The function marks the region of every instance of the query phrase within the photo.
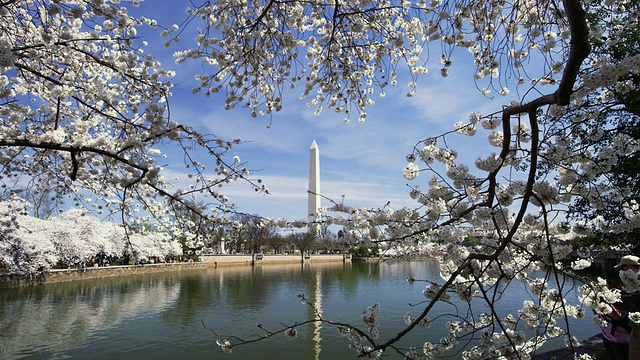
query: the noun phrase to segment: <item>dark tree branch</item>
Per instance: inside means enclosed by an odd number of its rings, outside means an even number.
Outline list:
[[[581,5],[581,0],[564,0],[563,2],[570,28],[571,36],[571,46],[566,66],[559,86],[555,94],[555,104],[562,106],[569,104],[570,99],[581,65],[588,55],[590,51],[590,46],[588,38],[589,33],[586,19],[586,15]]]

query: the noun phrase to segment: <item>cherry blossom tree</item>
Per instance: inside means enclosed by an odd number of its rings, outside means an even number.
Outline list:
[[[481,332],[480,342],[463,351],[463,358],[528,358],[549,338],[564,336],[569,347],[577,344],[566,321],[570,317],[584,318],[586,304],[600,313],[607,311],[603,298],[614,299],[598,281],[584,286],[584,304],[567,304],[565,276],[577,276],[574,271],[589,265],[590,252],[579,251],[584,258],[566,266],[562,261],[572,250],[563,240],[590,232],[624,233],[638,228],[638,206],[632,195],[634,189],[618,181],[613,189],[609,174],[619,159],[632,157],[638,150],[638,139],[616,127],[614,118],[594,130],[590,125],[606,108],[605,101],[589,107],[591,100],[607,100],[612,88],[623,97],[636,88],[633,82],[640,68],[640,56],[630,51],[614,58],[590,53],[593,44],[624,47],[623,29],[637,29],[638,5],[631,1],[476,1],[472,0],[394,1],[255,1],[206,2],[187,11],[200,24],[196,47],[175,53],[179,63],[194,58],[211,65],[211,72],[198,76],[200,84],[194,91],[226,94],[226,108],[245,106],[255,116],[271,114],[281,109],[285,92],[300,85],[300,95],[318,115],[325,107],[365,122],[367,109],[392,86],[406,81],[408,97],[416,94],[419,75],[427,72],[431,56],[438,57],[440,74],[446,78],[453,62],[463,59],[455,50],[469,50],[475,84],[484,95],[518,96],[491,114],[471,113],[468,120],[454,124],[452,131],[419,141],[407,158],[404,177],[417,182],[431,172],[426,191],[415,185],[410,195],[419,202],[417,209],[387,210],[349,209],[348,217],[331,220],[358,228],[347,235],[364,242],[376,242],[403,259],[426,254],[439,262],[443,280],[429,283],[423,293],[429,300],[419,315],[407,317],[407,328],[389,340],[377,340],[377,306],[370,307],[363,316],[367,328],[341,327],[361,356],[375,357],[390,349],[410,358],[432,357],[452,348],[461,340]],[[428,322],[428,315],[438,301],[446,301],[456,295],[463,303],[484,302],[491,310],[490,314],[455,320],[439,344],[425,343],[414,351],[398,348],[397,342],[416,327]],[[452,136],[473,136],[483,132],[496,151],[479,157],[472,166],[458,162],[458,152],[447,145]],[[568,221],[568,205],[585,199],[589,205],[617,201],[622,214],[613,221]],[[501,317],[496,310],[500,298],[515,279],[524,282],[533,296],[517,314]],[[235,345],[221,338],[219,344],[227,352]],[[281,332],[291,334],[291,326]]]
[[[127,253],[135,253],[139,261],[145,261],[152,257],[178,256],[182,254],[182,245],[167,233],[150,231],[126,232],[122,225],[112,222],[102,222],[90,215],[87,210],[72,209],[48,220],[42,220],[29,215],[29,204],[23,199],[15,197],[11,200],[0,202],[0,220],[3,230],[0,240],[0,268],[14,274],[27,274],[42,270],[46,270],[60,265],[69,266],[80,266],[84,261],[87,265],[89,260],[101,252],[108,256],[120,257]]]
[[[224,212],[234,208],[218,188],[225,183],[246,177],[248,172],[240,162],[225,156],[241,140],[206,135],[171,119],[167,100],[171,95],[173,72],[163,69],[159,61],[145,51],[147,44],[138,37],[140,27],[157,28],[157,22],[146,17],[134,18],[123,4],[133,7],[139,5],[137,0],[123,2],[115,0],[27,1],[0,1],[0,159],[3,187],[8,192],[27,188],[34,198],[50,192],[57,208],[64,209],[74,206],[88,209],[102,216],[110,216],[134,227],[151,222],[175,231],[170,218],[175,206],[185,207],[201,216],[216,218],[212,210]],[[163,168],[171,162],[163,152],[169,144],[171,149],[181,149],[188,183],[179,189],[174,186],[183,179],[166,178]],[[215,166],[208,170],[198,156],[210,157]],[[259,191],[267,191],[261,185],[250,183]]]
[[[59,261],[54,244],[49,237],[43,236],[43,231],[48,223],[42,220],[28,216],[29,205],[25,200],[16,197],[10,201],[0,201],[0,222],[3,226],[0,241],[0,269],[5,269],[11,273],[31,273],[43,268],[47,268]]]
[[[162,259],[169,255],[177,257],[183,254],[183,249],[181,244],[177,241],[169,237],[168,234],[161,232],[146,232],[144,233],[137,233],[132,236],[130,240],[135,258],[143,262],[147,262],[150,258],[155,257]]]

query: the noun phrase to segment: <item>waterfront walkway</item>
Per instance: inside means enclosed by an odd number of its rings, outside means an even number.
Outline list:
[[[584,354],[595,355],[597,360],[609,360],[611,359],[605,349],[601,333],[588,339],[581,341],[579,346],[576,350],[575,354]],[[572,360],[575,358],[573,352],[568,348],[562,348],[535,355],[531,360]]]

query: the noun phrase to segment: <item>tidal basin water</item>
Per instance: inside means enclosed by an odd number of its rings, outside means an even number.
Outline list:
[[[316,305],[324,318],[363,326],[360,315],[367,306],[380,302],[380,340],[392,337],[404,327],[403,314],[410,313],[415,317],[422,309],[424,283],[418,282],[411,284],[405,280],[410,276],[419,279],[438,279],[438,265],[432,262],[411,262],[388,265],[381,263],[368,262],[226,267],[148,274],[45,285],[37,287],[0,290],[0,359],[230,359],[357,359],[355,351],[349,347],[349,341],[328,325],[311,324],[300,327],[298,338],[291,341],[281,334],[266,340],[234,348],[231,354],[224,353],[215,343],[217,333],[233,341],[255,339],[265,333],[255,325],[260,324],[270,332],[313,318],[312,308],[301,303],[297,295],[302,294]],[[418,329],[404,340],[402,344],[418,346],[425,341],[438,341],[444,334],[444,318],[436,321],[429,329]],[[505,294],[500,303],[501,310],[514,312],[530,296],[521,285]],[[572,334],[581,340],[599,332],[588,317],[573,322]],[[436,318],[436,314],[455,313],[456,308],[442,303],[429,318]],[[544,347],[548,350],[562,346],[559,340]],[[388,358],[397,359],[399,355],[388,351]],[[465,315],[463,307],[458,307],[461,317]]]

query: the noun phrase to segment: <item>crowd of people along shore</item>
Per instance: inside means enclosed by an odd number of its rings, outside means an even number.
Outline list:
[[[83,269],[97,267],[122,266],[132,265],[139,266],[151,264],[170,264],[182,262],[193,262],[197,261],[195,257],[191,257],[182,255],[167,255],[163,257],[156,256],[152,256],[148,258],[135,259],[128,253],[118,256],[100,251],[95,255],[85,260],[72,263],[66,262],[62,259],[58,267],[60,269]]]

